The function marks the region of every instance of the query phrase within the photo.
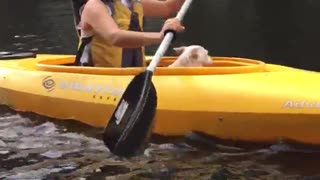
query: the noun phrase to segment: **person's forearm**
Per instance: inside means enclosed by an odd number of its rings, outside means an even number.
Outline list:
[[[151,45],[158,44],[161,42],[162,38],[161,34],[158,32],[139,32],[122,30],[118,30],[111,35],[110,41],[112,45],[117,46],[124,48],[137,48],[139,47]]]

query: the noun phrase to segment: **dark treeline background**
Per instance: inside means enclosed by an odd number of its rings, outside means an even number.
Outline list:
[[[209,50],[212,55],[219,56],[233,56],[260,59],[266,62],[280,64],[312,70],[320,70],[320,59],[319,55],[320,49],[320,0],[314,0],[204,0],[194,0],[192,8],[185,18],[184,23],[187,29],[185,33],[179,36],[177,40],[172,46],[196,44],[202,45]],[[66,54],[75,53],[77,43],[77,39],[74,27],[70,0],[0,0],[0,51],[13,50],[35,51],[39,53],[53,53]],[[147,19],[146,30],[159,30],[162,21],[155,19]],[[154,53],[156,47],[147,48],[148,55]]]

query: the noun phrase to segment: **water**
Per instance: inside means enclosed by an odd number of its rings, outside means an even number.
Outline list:
[[[294,179],[311,177],[316,178],[318,173],[320,151],[313,151],[309,149],[296,149],[289,144],[281,143],[263,148],[249,148],[226,146],[210,139],[205,139],[197,134],[191,133],[182,138],[172,140],[156,137],[142,155],[129,159],[122,159],[109,153],[99,136],[102,130],[94,128],[75,122],[62,122],[29,113],[17,113],[5,107],[1,107],[0,130],[0,179],[74,179],[78,178],[95,179],[174,179],[238,179],[242,178],[249,179]]]
[[[311,148],[297,149],[291,144],[281,142],[272,146],[260,147],[238,147],[199,137],[189,136],[178,139],[164,139],[154,138],[149,147],[142,155],[129,160],[120,159],[110,154],[100,139],[101,129],[94,128],[75,122],[63,122],[27,113],[17,113],[1,106],[0,117],[0,179],[75,179],[79,178],[96,179],[152,179],[274,179],[315,179],[320,178],[319,164],[320,160],[319,152]],[[185,18],[186,32],[178,37],[171,47],[192,44],[200,44],[206,47],[215,56],[235,56],[262,59],[267,62],[287,65],[312,70],[319,70],[318,47],[320,27],[318,20],[320,13],[320,1],[312,0],[284,0],[280,1],[272,0],[247,0],[243,1],[231,0],[195,0],[194,5]],[[30,0],[26,1],[10,0],[1,0],[0,5],[0,51],[17,50],[43,53],[74,54],[77,44],[77,37],[75,33],[69,0]],[[154,31],[159,30],[162,20],[148,19],[146,29]],[[148,54],[155,53],[156,45],[147,49]]]
[[[281,64],[311,70],[320,70],[320,63],[318,53],[318,43],[320,40],[320,25],[318,21],[320,14],[320,1],[314,0],[246,0],[242,1],[232,0],[202,0],[193,2],[193,6],[186,16],[184,22],[187,29],[185,33],[180,35],[177,40],[172,46],[188,45],[193,44],[200,44],[207,48],[211,55],[220,56],[235,56],[259,59],[269,63]],[[28,50],[40,53],[60,53],[64,54],[75,53],[77,45],[77,37],[73,25],[73,21],[71,8],[69,0],[32,0],[25,1],[13,0],[2,0],[0,3],[0,20],[1,24],[0,33],[0,50]],[[152,19],[147,20],[146,30],[159,31],[162,20]],[[156,47],[147,48],[147,54],[154,54]],[[168,53],[173,53],[170,49]]]

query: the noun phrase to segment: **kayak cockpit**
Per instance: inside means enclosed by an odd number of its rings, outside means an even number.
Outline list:
[[[223,74],[237,74],[244,73],[265,72],[265,63],[261,61],[243,58],[227,57],[212,57],[213,63],[212,65],[201,67],[172,67],[168,68],[167,66],[175,61],[177,57],[170,56],[172,57],[163,57],[156,71],[155,70],[155,75],[200,75]],[[81,67],[73,65],[74,57],[64,57],[66,58],[47,59],[41,60],[36,63],[36,70],[55,72],[77,73],[86,74],[111,75],[135,75],[141,72],[146,68],[142,67],[123,68],[105,67]],[[151,57],[147,57],[149,63],[151,61]]]

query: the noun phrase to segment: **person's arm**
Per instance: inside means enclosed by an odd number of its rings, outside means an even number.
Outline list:
[[[185,0],[141,0],[143,7],[144,14],[145,16],[156,17],[169,17],[173,14],[178,12],[184,1]]]
[[[100,36],[113,45],[125,48],[134,48],[139,47],[156,44],[160,43],[163,37],[163,35],[159,32],[138,32],[123,30],[120,29],[109,14],[109,11],[101,1],[88,1],[85,7],[83,12],[82,17],[83,22],[89,24],[96,34]]]
[[[180,23],[178,19],[175,18],[167,19],[162,28],[161,32],[137,32],[125,30],[121,30],[114,21],[110,14],[109,10],[105,6],[102,1],[94,0],[89,0],[86,5],[83,11],[82,16],[82,23],[87,24],[91,27],[98,36],[100,36],[113,45],[125,48],[133,48],[151,45],[155,44],[159,44],[163,39],[165,30],[171,29],[177,32],[180,32],[184,30],[184,27]]]

